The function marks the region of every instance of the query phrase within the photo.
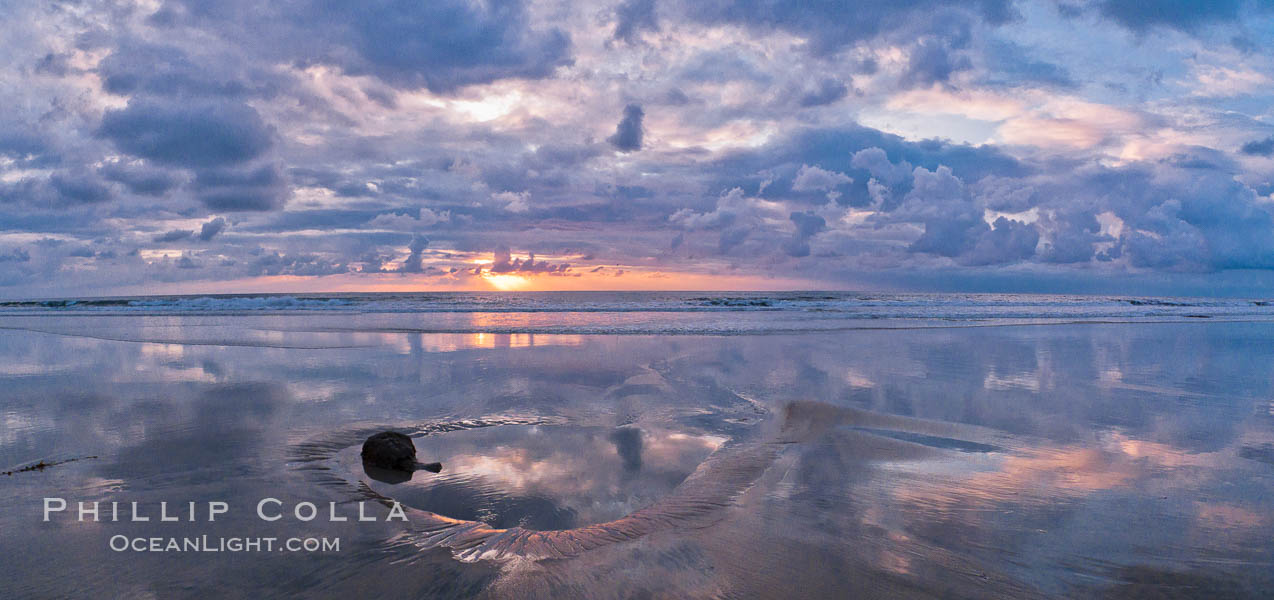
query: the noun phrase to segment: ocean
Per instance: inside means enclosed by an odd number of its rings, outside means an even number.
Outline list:
[[[231,295],[36,300],[0,302],[0,471],[0,597],[339,597],[630,598],[877,597],[900,598],[1266,598],[1274,593],[1274,307],[1264,299],[852,293],[579,292]],[[411,436],[421,462],[441,461],[442,472],[395,476],[364,466],[358,453],[366,436],[387,429]]]

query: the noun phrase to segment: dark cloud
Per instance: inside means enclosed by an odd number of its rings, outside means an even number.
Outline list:
[[[111,198],[110,190],[93,176],[81,173],[59,173],[51,176],[50,183],[60,200],[65,203],[76,204],[100,203],[105,202]]]
[[[1176,271],[1214,272],[1232,269],[1268,269],[1274,267],[1274,215],[1253,189],[1237,180],[1227,164],[1197,158],[1185,160],[1166,160],[1154,165],[1131,165],[1119,168],[1067,171],[1066,176],[1038,191],[1041,208],[1053,207],[1039,219],[1044,236],[1040,259],[1046,262],[1080,262],[1099,243],[1112,241],[1111,237],[1100,234],[1096,218],[1101,213],[1109,213],[1123,222],[1122,233],[1110,248],[1099,250],[1093,257],[1102,262],[1122,258],[1135,267]],[[1196,149],[1192,154],[1202,158],[1208,155]]]
[[[217,217],[206,223],[202,224],[198,237],[202,241],[209,241],[223,231],[227,226],[227,221],[221,217]]]
[[[743,227],[736,227],[722,231],[719,236],[718,241],[718,250],[720,254],[728,254],[735,248],[744,242],[753,231],[751,228]]]
[[[990,227],[984,219],[984,209],[971,194],[969,187],[945,165],[931,171],[920,166],[914,169],[910,188],[898,204],[882,206],[882,211],[871,218],[879,224],[894,223],[918,223],[923,225],[923,233],[908,246],[908,251],[952,258],[961,264],[977,266],[1013,262],[1033,256],[1039,239],[1038,229],[1032,225],[1000,216]],[[888,178],[887,166],[875,163],[881,158],[878,152],[863,153],[859,164],[871,164],[876,174]]]
[[[980,20],[993,25],[1001,25],[1018,17],[1011,0],[979,0],[971,3],[952,0],[865,0],[851,3],[834,0],[819,0],[812,2],[758,2],[750,0],[703,0],[691,4],[688,10],[690,17],[700,22],[715,23],[729,23],[756,29],[779,29],[806,38],[816,53],[826,54],[861,41],[869,40],[888,32],[904,29],[911,24],[947,10],[971,10]]]
[[[0,262],[17,262],[22,263],[29,262],[31,258],[30,253],[24,249],[20,248],[14,248],[7,251],[0,251]]]
[[[422,255],[429,243],[429,238],[417,234],[412,239],[408,247],[410,254],[403,264],[402,271],[409,273],[418,273],[422,272]]]
[[[135,166],[112,162],[101,168],[99,172],[105,179],[119,183],[135,194],[150,196],[161,196],[178,185],[179,181],[177,177],[169,171],[143,166]]]
[[[685,92],[678,88],[671,88],[664,94],[663,101],[666,104],[674,106],[683,106],[688,104],[692,101],[685,93]]]
[[[1204,266],[1212,270],[1235,269],[1274,269],[1274,215],[1267,204],[1259,201],[1254,191],[1223,171],[1202,172],[1197,170],[1186,175],[1184,179],[1172,182],[1171,193],[1164,189],[1164,197],[1171,198],[1156,209],[1163,209],[1161,217],[1169,232],[1176,230],[1176,224],[1169,221],[1174,217],[1192,228],[1205,240]]]
[[[1096,6],[1103,17],[1108,18],[1133,31],[1142,32],[1153,27],[1166,27],[1187,32],[1194,32],[1205,26],[1238,20],[1246,4],[1245,0],[1158,0],[1154,2],[1135,2],[1124,0],[1099,0]]]
[[[792,212],[789,219],[796,225],[796,231],[794,237],[783,244],[783,250],[789,255],[795,257],[804,257],[810,255],[809,239],[815,235],[826,229],[826,222],[824,218],[809,212]]]
[[[261,156],[272,144],[271,133],[255,110],[248,105],[236,102],[160,102],[134,99],[123,109],[107,111],[96,134],[110,140],[123,152],[160,164],[191,168],[218,167],[243,163]]]
[[[36,62],[34,69],[36,73],[58,77],[63,77],[77,70],[71,67],[66,54],[50,52],[43,56],[40,60]]]
[[[448,92],[460,87],[510,78],[544,78],[557,67],[570,64],[570,38],[559,29],[532,30],[523,0],[495,0],[479,3],[462,0],[436,0],[428,2],[405,0],[376,0],[354,4],[328,3],[315,0],[295,0],[276,3],[233,1],[210,3],[174,0],[167,3],[151,21],[162,26],[197,25],[213,29],[262,54],[302,65],[318,63],[335,65],[352,75],[372,75],[391,85],[404,88],[424,87],[436,92]]]
[[[1079,86],[1067,69],[1057,64],[1031,58],[1029,49],[1008,42],[993,41],[988,43],[985,54],[988,71],[988,83],[999,86],[1016,87],[1025,84],[1039,84],[1064,89],[1073,89]]]
[[[219,211],[266,211],[281,208],[290,197],[291,191],[284,178],[277,168],[271,164],[259,167],[247,169],[212,169],[198,171],[192,186],[198,199],[211,209]]]
[[[810,212],[792,212],[789,219],[796,225],[797,231],[797,236],[801,238],[808,238],[822,231],[826,228],[826,223],[825,219]]]
[[[1227,171],[1232,173],[1238,171],[1237,164],[1228,156],[1224,153],[1211,148],[1196,146],[1188,146],[1182,148],[1177,152],[1163,159],[1164,162],[1180,169],[1197,169]]]
[[[282,254],[276,251],[269,253],[263,253],[252,261],[248,266],[248,274],[256,276],[292,275],[301,276],[319,276],[343,273],[348,271],[347,265],[324,258],[314,254]]]
[[[486,270],[491,273],[513,273],[564,274],[570,269],[569,263],[560,263],[556,264],[535,260],[535,253],[530,253],[528,259],[524,261],[518,258],[511,258],[511,252],[507,246],[498,246],[493,254],[493,264]]]
[[[1100,234],[1100,224],[1091,211],[1073,209],[1064,211],[1054,211],[1043,216],[1038,225],[1047,232],[1047,241],[1042,245],[1040,259],[1045,262],[1063,264],[1086,263],[1095,257],[1095,244],[1102,242],[1114,242],[1114,238]]]
[[[848,87],[843,83],[835,79],[828,78],[821,81],[816,89],[806,92],[800,99],[799,104],[803,107],[810,107],[828,105],[840,100],[848,94]]]
[[[828,191],[844,185],[853,183],[853,179],[839,172],[825,170],[815,166],[803,165],[792,180],[791,190],[796,192],[819,191]]]
[[[315,229],[342,229],[355,228],[368,222],[382,213],[378,210],[370,209],[312,209],[310,210],[291,210],[273,214],[266,218],[254,220],[252,223],[235,226],[240,231],[267,232],[285,232]]]
[[[622,152],[629,152],[641,150],[643,141],[643,124],[644,113],[640,105],[630,104],[625,107],[623,118],[617,126],[616,132],[606,140]]]
[[[165,233],[158,235],[153,238],[155,242],[166,243],[190,238],[196,233],[192,230],[172,230]]]
[[[795,178],[774,179],[775,172],[797,173],[804,165],[816,166],[825,171],[843,171],[848,160],[860,151],[876,148],[880,155],[909,166],[902,173],[901,187],[895,191],[897,201],[905,195],[911,180],[910,165],[920,166],[932,170],[944,165],[959,177],[973,182],[990,175],[1015,178],[1029,175],[1033,168],[1009,156],[993,146],[971,146],[940,140],[907,141],[901,137],[863,126],[851,125],[832,128],[800,128],[787,133],[758,148],[732,152],[714,161],[710,166],[696,165],[696,169],[707,169],[714,189],[727,189],[738,187],[756,189],[765,181],[771,182],[765,188],[764,197],[782,197],[792,191]],[[868,206],[874,202],[868,184],[874,175],[866,167],[857,165],[844,173],[854,181],[836,202],[853,206]],[[886,170],[897,169],[885,158]]]
[[[723,83],[735,81],[748,81],[758,83],[768,83],[772,77],[737,48],[729,49],[716,49],[699,52],[690,59],[679,75],[681,79],[702,83]]]
[[[659,27],[656,15],[656,0],[626,0],[615,9],[616,22],[612,38],[616,40],[623,40],[629,43],[634,43],[642,31],[659,32]]]
[[[0,122],[0,156],[22,161],[47,164],[52,162],[52,149],[43,136],[15,123],[6,123]]]
[[[972,63],[968,57],[960,54],[948,44],[936,39],[928,39],[912,48],[908,61],[908,65],[901,82],[908,87],[927,87],[937,83],[947,83],[955,72],[972,69]]]
[[[991,229],[984,231],[969,251],[960,257],[960,263],[971,265],[987,265],[1014,262],[1028,259],[1035,254],[1040,235],[1035,226],[1001,216],[995,220]]]
[[[1204,270],[1207,262],[1207,241],[1202,232],[1179,218],[1180,203],[1174,199],[1152,209],[1137,219],[1138,227],[1121,237],[1121,252],[1135,267],[1172,270]]]
[[[962,214],[949,217],[933,217],[925,220],[923,234],[907,248],[912,252],[925,253],[954,258],[970,251],[988,228],[987,224],[979,217],[974,217],[967,214]]]
[[[196,64],[185,50],[173,45],[139,43],[128,38],[100,62],[96,70],[102,80],[103,89],[115,95],[137,95],[203,97],[217,97],[272,96],[291,82],[271,72],[251,65],[240,67],[242,62],[231,57],[222,55],[211,57]]]
[[[1245,143],[1240,150],[1243,154],[1257,156],[1263,156],[1265,157],[1274,156],[1274,135],[1261,140],[1256,140]]]

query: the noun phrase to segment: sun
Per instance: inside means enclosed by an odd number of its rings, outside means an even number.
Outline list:
[[[495,289],[502,291],[513,291],[522,289],[531,283],[529,279],[518,275],[484,273],[483,276]]]

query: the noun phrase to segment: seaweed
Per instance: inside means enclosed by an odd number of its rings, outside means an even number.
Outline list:
[[[93,459],[98,459],[96,455],[72,458],[56,461],[49,461],[41,460],[35,463],[1,473],[6,476],[11,476],[17,473],[43,471],[48,468],[82,460]]]

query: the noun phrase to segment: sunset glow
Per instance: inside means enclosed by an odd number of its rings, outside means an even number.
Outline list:
[[[527,278],[515,275],[483,274],[483,278],[494,288],[501,291],[517,291],[526,289],[532,284]]]

